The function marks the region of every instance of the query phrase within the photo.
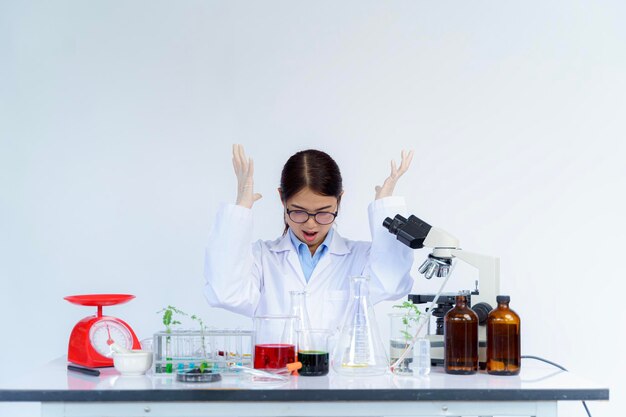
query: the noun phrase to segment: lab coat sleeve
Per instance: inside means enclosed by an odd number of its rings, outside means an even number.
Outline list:
[[[252,244],[252,228],[253,222],[251,209],[232,204],[225,204],[220,207],[216,216],[216,220],[210,233],[205,253],[204,273],[205,281],[204,293],[209,304],[214,307],[219,307],[248,316],[252,316],[260,298],[260,291],[262,284],[259,262],[260,256],[255,257],[255,253],[261,253],[261,241]]]
[[[408,294],[412,288],[413,280],[410,274],[414,259],[413,250],[397,240],[395,235],[391,234],[383,225],[383,220],[387,217],[393,218],[397,213],[406,216],[407,209],[404,197],[392,196],[373,201],[368,208],[371,235],[372,241],[365,273],[370,276],[371,299],[374,303],[384,300],[395,300]]]

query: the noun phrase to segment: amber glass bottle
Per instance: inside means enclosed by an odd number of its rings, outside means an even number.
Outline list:
[[[519,374],[521,365],[520,336],[520,329],[521,323],[520,318],[514,311],[509,308],[510,296],[501,295],[496,298],[498,307],[490,312],[487,321],[487,360],[486,369],[489,374],[500,375],[515,375]]]
[[[444,350],[445,354],[444,365],[445,372],[452,374],[473,374],[477,372],[478,368],[478,317],[475,312],[467,306],[467,295],[457,295],[455,298],[456,302],[455,306],[447,312],[444,318]]]

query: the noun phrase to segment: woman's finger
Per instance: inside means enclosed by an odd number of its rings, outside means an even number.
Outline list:
[[[402,151],[402,159],[399,171],[401,175],[402,174],[405,173],[408,169],[411,163],[413,156],[413,151],[409,151],[409,152]]]
[[[238,152],[239,150],[239,156],[244,173],[247,171],[247,159],[245,153],[245,149],[244,151],[243,145],[239,145]]]
[[[398,170],[397,165],[393,159],[391,162],[391,175],[392,177],[396,175],[397,171]]]
[[[251,157],[249,160],[248,158],[248,178],[252,178],[254,175],[254,161]]]
[[[232,159],[232,164],[235,172],[238,177],[239,174],[239,167],[235,157],[234,155]]]
[[[239,144],[235,144],[233,147],[233,158],[236,168],[238,174],[240,174],[242,171],[244,167],[245,160],[242,160],[241,155],[242,147],[243,146]]]

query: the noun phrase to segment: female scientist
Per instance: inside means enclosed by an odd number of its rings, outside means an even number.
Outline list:
[[[391,196],[396,183],[409,167],[414,153],[403,151],[399,168],[392,160],[390,175],[381,186],[376,186],[376,199],[368,207],[372,242],[352,241],[341,236],[332,226],[339,212],[343,191],[340,171],[335,161],[326,153],[316,150],[300,151],[289,158],[282,170],[279,193],[284,209],[285,229],[282,236],[272,241],[252,241],[253,203],[262,197],[253,190],[253,160],[247,159],[242,145],[233,145],[233,164],[238,182],[237,204],[226,204],[219,208],[206,248],[204,274],[206,280],[205,294],[210,306],[220,307],[248,316],[288,314],[290,306],[290,291],[306,291],[308,315],[314,328],[336,329],[347,306],[349,294],[349,277],[357,275],[370,276],[370,297],[373,303],[389,299],[397,299],[409,293],[413,282],[409,272],[413,262],[413,251],[401,243],[382,226],[383,218],[406,213],[404,198]]]

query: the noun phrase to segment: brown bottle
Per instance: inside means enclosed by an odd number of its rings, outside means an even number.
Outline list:
[[[446,373],[455,374],[473,374],[477,372],[478,368],[478,317],[475,312],[467,306],[467,295],[457,295],[455,307],[448,311],[444,318],[444,350],[445,354],[444,367]]]
[[[487,358],[486,369],[489,374],[500,375],[519,375],[521,364],[520,335],[520,329],[521,323],[520,318],[514,311],[509,308],[510,296],[501,295],[496,298],[498,307],[490,312],[487,321]]]

